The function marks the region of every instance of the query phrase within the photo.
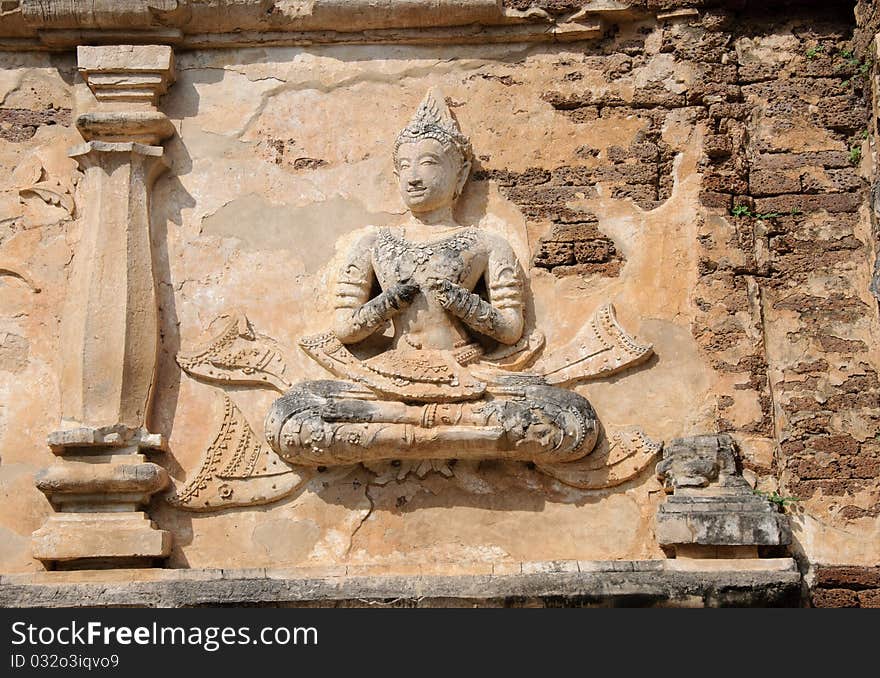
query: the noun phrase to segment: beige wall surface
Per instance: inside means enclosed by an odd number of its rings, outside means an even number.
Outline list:
[[[809,107],[821,105],[804,84],[796,98],[806,117],[784,126],[777,99],[759,84],[797,76],[809,39],[783,24],[773,34],[720,41],[717,26],[648,21],[623,24],[614,38],[569,44],[288,47],[193,51],[176,53],[176,81],[159,103],[178,133],[164,144],[170,168],[153,187],[151,216],[161,339],[151,429],[168,437],[167,452],[153,455],[179,489],[193,477],[222,424],[225,393],[259,436],[274,390],[212,384],[183,373],[174,358],[217,331],[217,319],[244,312],[255,331],[289,347],[291,381],[328,378],[296,345],[299,338],[331,327],[330,294],[344,254],[365,228],[398,225],[406,216],[392,170],[392,142],[430,87],[439,87],[474,148],[475,168],[455,213],[459,222],[499,233],[510,241],[529,278],[527,324],[545,332],[548,352],[565,345],[603,303],[613,303],[622,327],[655,349],[651,360],[611,377],[577,385],[609,432],[636,425],[653,441],[727,430],[740,444],[746,478],[761,490],[799,495],[794,511],[795,547],[818,562],[873,564],[879,559],[876,471],[861,483],[810,485],[802,456],[790,461],[785,444],[812,444],[791,421],[813,407],[790,408],[792,381],[815,380],[817,408],[854,377],[876,382],[877,305],[870,295],[870,225],[858,167],[846,162],[787,171],[814,179],[815,191],[797,186],[797,196],[848,196],[835,202],[766,203],[786,191],[755,192],[756,181],[737,189],[736,159],[849,153],[847,128],[815,121]],[[479,571],[505,561],[662,559],[652,521],[665,494],[651,464],[619,487],[591,490],[572,488],[523,462],[457,462],[450,476],[435,472],[392,480],[360,465],[317,472],[291,495],[268,505],[195,513],[168,504],[170,492],[154,496],[148,512],[158,526],[174,535],[169,567],[353,567],[391,573]],[[60,322],[76,245],[82,236],[80,173],[66,151],[82,141],[70,117],[96,106],[71,56],[0,53],[0,572],[27,572],[44,567],[31,556],[30,536],[53,511],[33,477],[54,460],[45,438],[60,422]],[[788,254],[755,213],[779,212],[795,242],[852,239],[818,271],[761,268]],[[852,402],[827,415],[825,439],[845,430],[861,445],[877,436],[877,415]],[[833,331],[806,333],[809,299],[791,302],[795,292],[856,310],[835,317]],[[750,215],[734,217],[724,199],[748,196]],[[841,353],[819,336],[857,342]],[[765,78],[747,80],[749,64],[771,69]],[[870,449],[860,450],[852,459],[876,459]]]

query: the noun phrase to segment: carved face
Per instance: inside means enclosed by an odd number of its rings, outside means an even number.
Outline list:
[[[453,150],[447,150],[437,139],[425,138],[412,143],[404,143],[398,148],[395,171],[398,177],[400,190],[404,203],[413,213],[425,213],[453,204],[464,185],[470,163],[462,164],[457,153]]]

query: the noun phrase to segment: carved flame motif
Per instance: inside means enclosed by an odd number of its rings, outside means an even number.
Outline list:
[[[617,320],[613,304],[605,304],[596,311],[591,319],[567,345],[546,357],[535,367],[535,371],[544,375],[548,383],[556,385],[566,385],[578,381],[610,376],[625,369],[639,364],[649,359],[653,352],[652,345],[641,345],[621,327]]]
[[[191,375],[217,382],[271,386],[282,393],[292,384],[287,377],[287,364],[283,349],[271,338],[256,334],[246,316],[241,313],[233,313],[218,334],[193,351],[178,353],[176,359],[181,368]]]
[[[597,489],[617,486],[635,477],[655,459],[662,449],[662,444],[651,440],[639,428],[632,427],[619,430],[606,437],[606,442],[589,456],[580,461],[561,464],[537,464],[538,469],[565,484],[582,489]]]
[[[309,478],[305,472],[295,471],[281,460],[277,454],[258,439],[242,413],[224,393],[224,413],[219,432],[203,456],[198,473],[181,490],[167,500],[171,505],[188,510],[202,511],[233,507],[258,505],[273,502],[292,493]]]

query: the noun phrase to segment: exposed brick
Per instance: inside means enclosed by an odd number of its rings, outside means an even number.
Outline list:
[[[863,202],[863,197],[857,193],[834,193],[830,194],[791,194],[755,199],[755,211],[759,213],[786,213],[799,212],[804,213],[825,210],[831,213],[848,212],[856,212]]]
[[[751,173],[749,177],[749,185],[750,193],[754,196],[770,196],[788,193],[797,193],[801,191],[801,181],[798,175],[793,176],[781,172],[777,171],[756,171]]]
[[[859,606],[863,608],[880,608],[880,589],[871,589],[869,590],[865,590],[858,593]]]
[[[593,217],[594,222],[576,224],[554,225],[546,240],[556,242],[571,242],[594,239],[602,237],[595,220],[595,215],[584,215]]]
[[[814,589],[812,592],[812,603],[814,607],[821,608],[851,608],[859,606],[858,596],[855,592],[845,589]]]
[[[733,203],[733,196],[734,195],[710,191],[701,191],[699,196],[701,204],[710,208],[718,208],[726,210],[730,210]]]
[[[599,263],[609,261],[616,252],[613,242],[609,240],[593,240],[574,243],[574,252],[576,263]]]
[[[835,169],[804,171],[801,176],[801,191],[805,193],[836,192],[848,192],[858,190],[863,186],[862,181],[857,174],[854,169]]]
[[[754,169],[768,170],[793,169],[815,166],[830,168],[847,168],[852,166],[848,153],[841,151],[817,151],[802,153],[781,153],[761,154],[753,162]]]
[[[650,142],[636,142],[627,147],[615,146],[608,147],[607,152],[608,159],[616,163],[622,162],[632,158],[652,162],[658,161],[660,152],[657,144]]]
[[[644,88],[636,88],[632,96],[631,106],[636,107],[658,107],[675,108],[684,106],[686,102],[685,95],[672,92],[662,87],[648,87]]]
[[[554,169],[549,175],[549,180],[553,185],[576,186],[585,186],[590,185],[593,181],[594,170],[588,167],[582,166],[564,166]]]
[[[790,102],[797,97],[802,97],[806,102],[815,98],[828,98],[841,95],[844,91],[838,78],[791,77],[783,79],[775,80],[742,86],[743,95],[752,96],[766,100],[777,99]]]
[[[650,203],[652,208],[657,198],[657,189],[655,184],[625,184],[613,187],[611,194],[613,199],[624,199],[628,198],[640,205],[645,202]]]
[[[709,173],[703,174],[702,185],[703,190],[709,192],[723,192],[728,191],[734,193],[744,193],[748,192],[748,182],[738,177],[723,174]]]
[[[658,169],[656,165],[643,163],[627,163],[597,168],[594,174],[596,180],[601,181],[611,181],[624,182],[630,184],[656,184]]]
[[[747,104],[741,103],[715,103],[709,106],[709,116],[716,119],[726,118],[730,118],[738,120],[746,120],[753,108]]]
[[[852,134],[866,127],[868,117],[866,107],[859,101],[852,97],[846,96],[837,96],[823,99],[818,106],[818,121],[823,127],[848,134]]]
[[[845,297],[838,293],[832,294],[827,297],[820,297],[798,292],[779,300],[773,304],[773,308],[778,309],[795,311],[805,316],[843,322],[852,322],[858,318],[863,317],[868,314],[868,308],[864,302],[855,297]]]
[[[829,588],[853,588],[857,589],[880,588],[880,567],[846,566],[825,566],[817,569],[815,586]]]
[[[791,494],[803,500],[807,500],[813,497],[817,492],[827,497],[842,497],[850,495],[861,490],[864,485],[863,483],[850,479],[819,479],[817,480],[793,480],[789,482],[789,489]]]
[[[728,135],[707,135],[704,140],[704,151],[709,158],[725,157],[731,155],[733,151],[733,147],[731,139]]]
[[[849,355],[854,353],[868,351],[867,346],[862,340],[847,340],[837,337],[829,335],[821,335],[816,338],[823,351],[830,353],[839,353]]]
[[[553,91],[542,94],[541,98],[555,109],[564,111],[573,110],[592,103],[592,94],[589,92],[574,94],[563,94],[557,91]]]
[[[735,64],[718,64],[710,63],[708,64],[701,64],[697,69],[697,76],[706,81],[719,83],[736,84],[739,82],[738,69]]]
[[[784,64],[759,61],[740,65],[739,70],[739,81],[743,84],[752,83],[775,79],[778,75],[781,69]]]
[[[689,105],[709,105],[717,103],[724,103],[737,102],[742,99],[742,92],[740,86],[720,83],[705,82],[695,83],[686,94],[686,103]]]
[[[71,121],[71,108],[50,108],[42,110],[36,110],[17,108],[0,108],[0,138],[14,142],[23,142],[33,137],[39,127],[47,125],[54,125],[69,126]]]
[[[798,363],[792,370],[797,373],[816,372],[825,373],[830,368],[826,360],[821,358],[815,361]]]
[[[866,517],[874,518],[880,515],[880,502],[869,508],[864,508],[851,505],[843,507],[838,514],[841,518],[848,520],[854,520]]]
[[[569,110],[565,110],[564,113],[572,122],[579,123],[587,123],[595,120],[600,117],[600,109],[596,106],[584,106]]]
[[[557,276],[562,277],[577,275],[601,275],[607,277],[618,277],[622,266],[621,260],[613,260],[606,263],[596,264],[577,264],[570,266],[557,266],[552,269],[552,273]]]
[[[534,266],[549,268],[561,265],[575,264],[574,246],[571,242],[545,242],[540,244],[534,256]]]
[[[789,470],[802,480],[843,479],[870,479],[876,477],[880,471],[880,460],[875,458],[859,456],[853,456],[844,458],[811,458],[794,460],[790,463]]]
[[[859,450],[859,445],[857,441],[848,434],[839,434],[810,439],[809,443],[809,447],[817,451],[833,454],[856,454]]]

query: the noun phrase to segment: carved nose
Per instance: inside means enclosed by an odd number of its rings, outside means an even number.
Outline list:
[[[422,186],[423,182],[422,179],[418,178],[411,178],[413,179],[409,179],[407,183],[411,187],[418,187]]]

